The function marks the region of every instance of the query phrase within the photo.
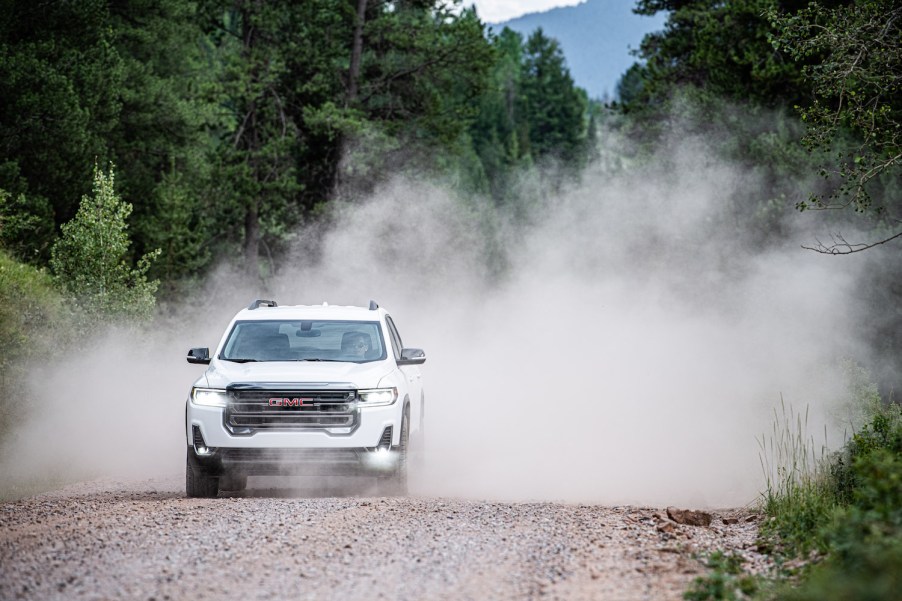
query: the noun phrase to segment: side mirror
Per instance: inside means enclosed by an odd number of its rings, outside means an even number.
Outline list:
[[[193,348],[188,351],[187,359],[188,363],[197,364],[209,364],[211,361],[208,348]]]
[[[416,365],[423,364],[426,360],[425,352],[421,349],[415,348],[404,348],[401,352],[401,357],[397,362],[398,365]]]

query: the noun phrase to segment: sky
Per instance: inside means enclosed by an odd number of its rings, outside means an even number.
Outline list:
[[[544,11],[554,8],[579,4],[583,0],[467,0],[466,4],[475,5],[482,21],[495,23],[505,21],[528,13]]]

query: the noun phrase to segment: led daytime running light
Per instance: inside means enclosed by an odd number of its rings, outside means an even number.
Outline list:
[[[195,388],[192,391],[192,402],[197,405],[215,407],[225,407],[228,401],[228,397],[225,390],[217,389]]]
[[[391,388],[369,389],[359,391],[359,397],[364,406],[385,406],[393,404],[397,400],[398,394],[397,388],[393,387]]]

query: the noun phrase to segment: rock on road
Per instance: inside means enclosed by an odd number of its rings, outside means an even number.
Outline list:
[[[312,496],[309,491],[257,490],[217,499],[187,499],[179,479],[129,482],[107,480],[80,484],[18,501],[0,504],[0,599],[361,599],[555,599],[678,600],[695,576],[705,573],[698,557],[715,549],[735,550],[753,562],[761,561],[753,551],[757,532],[755,518],[743,510],[713,512],[713,522],[706,527],[680,525],[668,520],[663,509],[575,504],[482,501],[420,497]]]

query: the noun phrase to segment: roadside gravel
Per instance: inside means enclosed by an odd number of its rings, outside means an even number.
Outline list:
[[[494,502],[440,498],[380,498],[348,495],[347,491],[332,490],[319,497],[308,491],[258,489],[225,498],[205,500],[185,498],[180,478],[134,482],[101,481],[78,484],[55,492],[0,505],[0,599],[361,599],[555,599],[678,600],[693,578],[705,572],[697,557],[718,548],[741,553],[755,572],[766,569],[765,559],[755,552],[756,518],[743,510],[715,511],[709,527],[684,526],[668,521],[664,509],[553,503]]]

